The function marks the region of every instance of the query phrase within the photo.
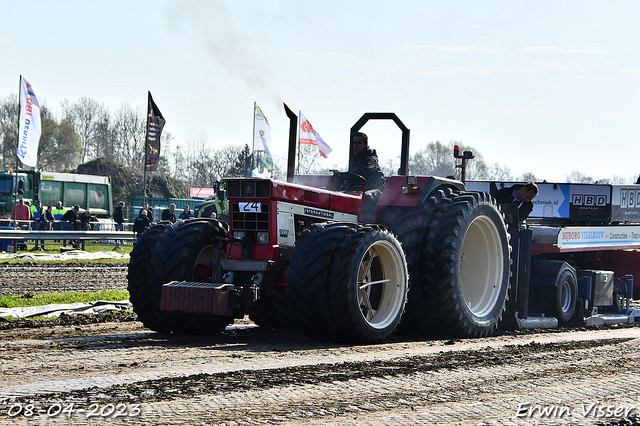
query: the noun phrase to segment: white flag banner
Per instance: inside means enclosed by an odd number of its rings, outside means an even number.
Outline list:
[[[273,158],[270,150],[271,146],[271,131],[270,126],[266,117],[258,106],[254,103],[254,134],[253,147],[256,166],[252,171],[252,177],[263,177],[267,178],[271,177],[272,167],[268,167],[267,163],[271,160],[271,164]],[[258,156],[255,151],[263,151],[263,155]],[[259,157],[265,157],[270,160],[264,161]]]
[[[38,91],[21,76],[20,103],[19,126],[19,141],[17,151],[17,156],[24,165],[28,166],[35,167],[37,162],[38,148],[41,131],[41,120],[40,113],[41,97]]]
[[[310,123],[304,116],[300,111],[300,123],[299,144],[311,144],[317,146],[321,155],[325,158],[333,151],[329,146],[313,127]]]

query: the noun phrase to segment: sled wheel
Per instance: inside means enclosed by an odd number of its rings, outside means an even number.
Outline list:
[[[559,275],[558,284],[556,288],[554,304],[555,310],[555,316],[558,320],[560,324],[565,324],[571,321],[574,315],[577,299],[577,284],[575,276],[569,268],[565,268]]]

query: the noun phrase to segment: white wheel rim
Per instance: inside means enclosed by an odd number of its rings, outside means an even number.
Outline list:
[[[467,308],[477,317],[482,318],[489,314],[493,311],[500,296],[502,288],[504,261],[503,245],[497,228],[493,221],[487,216],[478,216],[471,223],[463,240],[460,263],[460,276],[462,292]]]
[[[358,304],[363,318],[372,328],[382,329],[392,324],[397,318],[403,308],[406,295],[407,275],[405,262],[395,246],[388,241],[380,240],[372,244],[361,258],[358,272],[357,293]]]
[[[561,293],[560,295],[561,309],[564,313],[568,312],[571,305],[571,286],[567,280],[563,280],[561,284]]]
[[[196,257],[196,260],[194,264],[193,269],[194,280],[196,279],[195,275],[198,267],[202,267],[207,268],[211,267],[214,254],[214,250],[212,245],[210,245],[205,247],[200,251]],[[197,277],[202,281],[205,277]],[[203,282],[208,282],[208,276],[206,281]]]

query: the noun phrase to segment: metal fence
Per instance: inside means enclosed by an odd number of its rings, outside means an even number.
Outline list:
[[[122,244],[136,240],[135,234],[127,229],[126,231],[115,231],[115,224],[111,221],[100,220],[96,222],[90,222],[88,230],[73,229],[73,226],[66,222],[56,221],[48,224],[48,229],[30,229],[35,222],[23,223],[8,223],[14,226],[0,226],[0,251],[8,252],[27,249],[27,244],[33,244],[35,249],[46,246],[44,244],[58,243],[65,247],[86,249],[85,244],[92,244],[113,245],[113,250],[118,250]]]

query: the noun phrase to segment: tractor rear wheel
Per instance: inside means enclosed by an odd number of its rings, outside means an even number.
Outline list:
[[[330,289],[333,315],[339,326],[340,340],[375,343],[387,338],[396,328],[402,316],[407,298],[409,278],[407,264],[401,244],[392,232],[385,227],[374,225],[358,226],[357,232],[351,234],[341,241],[331,270]]]
[[[462,192],[451,195],[437,204],[429,223],[429,230],[423,254],[422,272],[424,284],[424,300],[430,320],[440,334],[468,337],[481,337],[489,334],[496,329],[504,311],[508,295],[510,271],[510,252],[509,239],[503,217],[494,199],[489,194],[474,192]]]
[[[204,282],[212,282],[213,261],[214,255],[213,237],[228,237],[226,225],[214,219],[199,218],[176,223],[167,227],[166,231],[159,236],[157,243],[151,251],[149,288],[153,292],[154,302],[151,306],[153,313],[167,330],[180,334],[215,334],[223,330],[229,324],[233,322],[233,317],[214,316],[182,313],[168,313],[160,311],[159,302],[162,285],[171,281]]]
[[[333,340],[337,338],[339,325],[333,316],[329,291],[329,281],[331,268],[338,245],[348,234],[354,232],[357,227],[356,223],[316,223],[305,230],[296,242],[295,248],[290,258],[290,267],[286,275],[288,283],[286,293],[287,302],[293,324],[309,337],[320,340]]]
[[[430,215],[436,205],[451,194],[452,190],[447,187],[434,191],[423,205],[414,207],[386,207],[378,217],[379,222],[385,225],[395,233],[400,241],[405,252],[408,268],[410,285],[405,312],[398,327],[399,332],[424,334],[429,328],[428,317],[426,319],[423,298],[423,284],[421,274],[421,263],[422,251]]]

